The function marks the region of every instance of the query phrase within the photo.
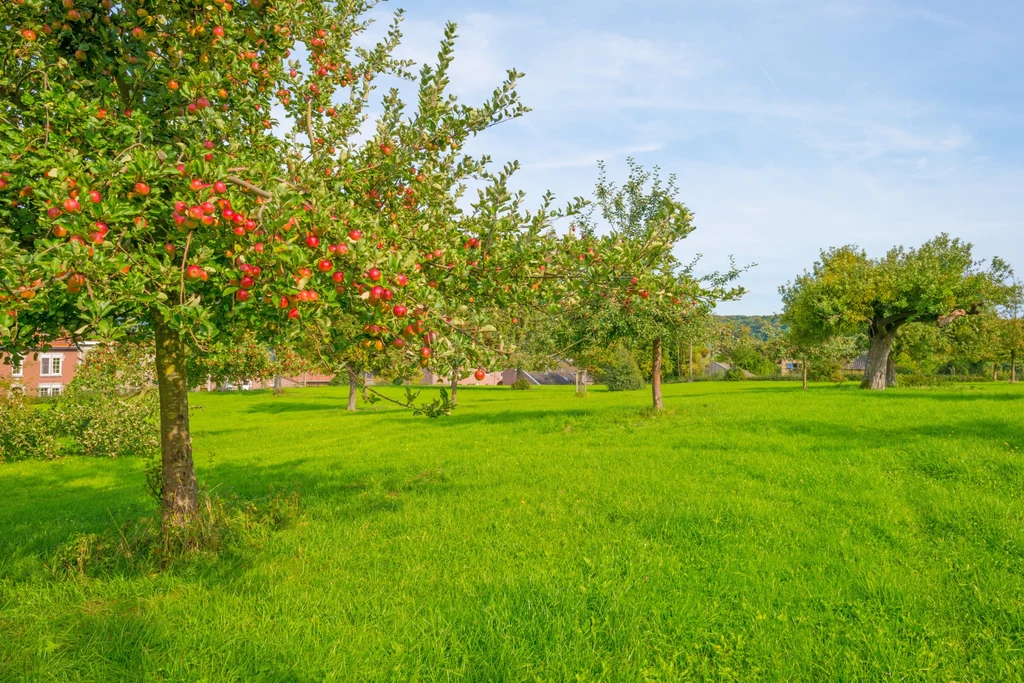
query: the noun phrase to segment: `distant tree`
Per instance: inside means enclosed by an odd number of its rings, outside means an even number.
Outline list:
[[[972,245],[943,234],[915,249],[894,248],[885,257],[874,259],[853,245],[825,250],[811,271],[797,277],[795,281],[780,288],[785,306],[783,319],[803,345],[819,343],[835,336],[866,332],[869,340],[868,360],[862,387],[881,391],[895,381],[895,366],[890,353],[900,327],[915,321],[937,323],[943,327],[959,317],[981,313],[1000,299],[1001,282],[1007,270],[1006,264],[996,257],[986,271],[972,256]]]
[[[688,264],[681,263],[674,254],[675,247],[694,230],[691,211],[678,200],[675,175],[663,181],[658,170],[646,171],[629,158],[629,175],[621,187],[609,179],[602,164],[593,202],[589,210],[578,216],[572,228],[588,236],[607,228],[609,246],[631,266],[621,277],[629,283],[623,292],[608,292],[602,289],[593,290],[591,299],[575,308],[580,313],[569,322],[571,330],[586,334],[597,344],[623,343],[635,349],[646,348],[651,358],[652,395],[653,407],[659,411],[663,406],[661,386],[664,340],[672,338],[678,328],[688,317],[713,308],[717,301],[741,297],[745,290],[732,284],[742,271],[734,266],[729,271],[699,278],[694,275],[695,260]]]

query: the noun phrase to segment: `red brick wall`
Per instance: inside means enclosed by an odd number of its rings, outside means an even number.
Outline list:
[[[34,396],[38,394],[39,385],[59,386],[63,390],[72,380],[84,353],[72,344],[63,340],[54,344],[49,351],[35,351],[27,354],[22,363],[22,373],[20,377],[13,377],[12,359],[5,355],[0,359],[0,380],[24,387],[28,394]],[[41,375],[42,368],[41,356],[59,356],[61,360],[60,375],[46,376]]]

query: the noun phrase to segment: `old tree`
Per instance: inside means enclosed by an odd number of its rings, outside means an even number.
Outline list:
[[[891,353],[896,336],[903,326],[913,322],[925,322],[945,326],[961,316],[983,313],[1005,298],[1003,282],[1007,268],[1001,260],[994,258],[987,268],[972,257],[972,245],[943,234],[915,249],[893,248],[882,258],[872,258],[853,245],[824,250],[811,270],[797,277],[795,281],[780,288],[785,307],[783,318],[795,337],[808,344],[819,344],[835,336],[866,333],[869,341],[867,364],[862,387],[882,391],[895,382],[895,373]]]

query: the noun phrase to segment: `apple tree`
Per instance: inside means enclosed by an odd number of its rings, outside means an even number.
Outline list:
[[[783,319],[797,338],[818,343],[835,336],[866,333],[869,341],[868,360],[862,387],[882,391],[896,380],[891,352],[897,333],[906,324],[919,321],[937,323],[943,328],[958,317],[982,313],[1001,297],[1003,275],[1007,265],[995,258],[987,269],[972,257],[972,245],[943,234],[915,249],[893,248],[882,258],[872,258],[853,245],[825,250],[810,271],[798,276],[795,281],[780,288],[785,308]]]

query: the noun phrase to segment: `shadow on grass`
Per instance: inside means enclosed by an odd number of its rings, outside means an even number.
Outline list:
[[[158,514],[156,502],[145,493],[145,474],[138,466],[120,466],[116,486],[87,483],[97,474],[91,470],[54,472],[61,463],[35,463],[33,470],[0,481],[0,497],[10,498],[7,488],[16,487],[17,504],[0,509],[0,579],[16,583],[50,576],[45,567],[63,547],[95,534],[105,543],[117,544],[118,528]],[[412,467],[346,468],[325,469],[323,460],[302,458],[268,465],[251,464],[244,466],[219,463],[210,471],[198,470],[201,487],[215,496],[238,500],[241,505],[286,492],[297,492],[302,509],[329,515],[332,521],[347,522],[396,512],[418,495],[451,495],[467,487],[455,484],[443,465],[426,471]],[[188,572],[223,578],[242,573],[248,568],[245,548],[227,548],[212,561],[201,557]],[[128,576],[145,573],[148,565],[127,563],[114,574]]]

